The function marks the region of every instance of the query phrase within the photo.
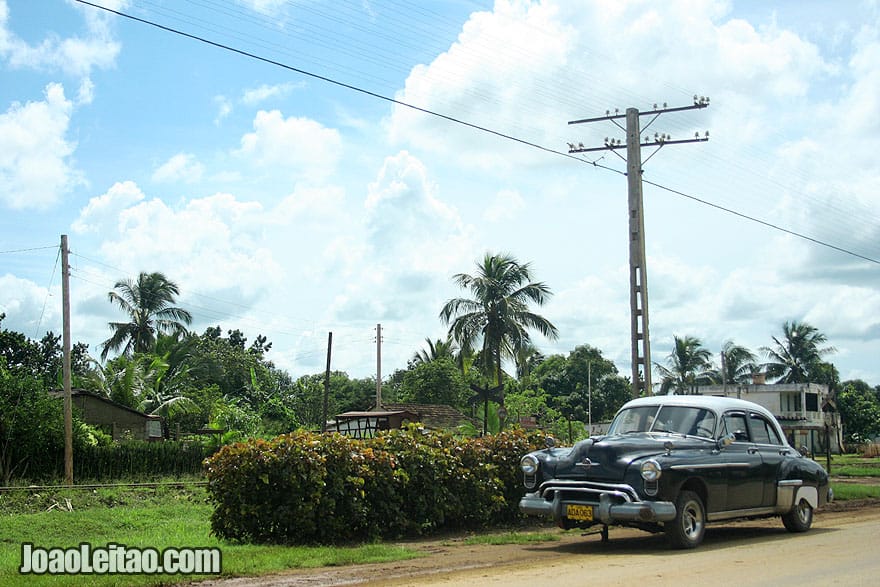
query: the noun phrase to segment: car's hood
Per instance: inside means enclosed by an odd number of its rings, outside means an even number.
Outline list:
[[[704,440],[672,434],[644,433],[625,434],[585,440],[577,443],[570,449],[556,449],[535,452],[542,464],[546,475],[562,479],[568,478],[587,479],[612,482],[619,482],[623,480],[626,470],[633,461],[668,452],[705,449],[708,443]]]

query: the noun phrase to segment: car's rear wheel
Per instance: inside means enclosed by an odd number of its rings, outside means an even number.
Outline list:
[[[813,517],[813,508],[806,499],[800,499],[795,507],[789,512],[782,516],[783,523],[786,529],[791,532],[805,532],[809,530],[811,526]]]
[[[680,549],[687,549],[694,548],[701,543],[705,534],[706,524],[706,513],[704,504],[696,493],[689,491],[682,491],[675,501],[676,513],[674,520],[666,523],[664,527],[667,537],[672,547]]]

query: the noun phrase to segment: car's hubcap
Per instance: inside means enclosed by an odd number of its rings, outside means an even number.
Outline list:
[[[805,501],[801,500],[797,508],[797,513],[799,518],[802,523],[806,523],[809,521],[810,513],[810,508],[809,504]]]
[[[696,504],[690,501],[685,508],[682,518],[683,528],[686,535],[690,538],[694,538],[698,536],[702,530],[703,522],[700,507]]]

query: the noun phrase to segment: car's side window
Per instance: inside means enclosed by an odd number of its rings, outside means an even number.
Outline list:
[[[745,414],[740,412],[729,412],[724,415],[723,421],[724,423],[724,434],[734,433],[735,441],[740,442],[750,442],[750,437]]]
[[[750,421],[755,442],[762,444],[781,445],[782,443],[778,436],[774,427],[763,417],[758,414],[750,413]]]

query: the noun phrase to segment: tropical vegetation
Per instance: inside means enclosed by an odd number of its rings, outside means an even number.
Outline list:
[[[470,295],[449,299],[440,310],[440,321],[449,329],[445,338],[427,338],[404,367],[396,369],[382,382],[384,401],[450,405],[472,419],[454,432],[460,435],[484,435],[517,426],[535,427],[572,441],[590,434],[587,424],[607,421],[629,397],[629,379],[596,347],[582,343],[566,353],[543,354],[535,334],[552,341],[559,334],[551,321],[534,311],[552,296],[549,286],[534,279],[531,266],[505,254],[486,254],[477,264],[474,274],[456,274],[452,280]],[[324,425],[325,373],[292,375],[272,362],[273,343],[259,333],[251,339],[241,330],[210,326],[200,333],[189,330],[193,317],[178,303],[179,287],[162,273],[140,273],[135,280],[119,279],[107,298],[124,318],[111,324],[111,337],[100,346],[100,358],[90,357],[88,346],[77,342],[72,349],[72,386],[95,393],[129,407],[163,417],[165,437],[199,442],[208,453],[236,440],[271,437],[301,429],[317,431]],[[661,376],[660,392],[688,393],[702,383],[746,384],[759,372],[772,381],[811,381],[829,384],[840,411],[847,443],[860,443],[880,435],[880,389],[860,380],[843,381],[827,358],[833,351],[824,334],[806,322],[784,322],[781,336],[772,337],[773,346],[761,347],[766,360],[761,364],[753,352],[729,339],[715,358],[697,336],[676,335],[668,358],[654,367]],[[43,456],[60,453],[61,403],[49,393],[61,389],[61,338],[50,331],[37,341],[3,327],[4,314],[0,314],[0,481],[47,478],[57,473],[57,461]],[[106,464],[115,460],[114,449],[127,460],[152,460],[148,448],[113,449],[107,432],[84,425],[75,414],[75,448],[92,476],[113,469],[112,475],[126,474]],[[375,404],[375,377],[354,378],[339,369],[330,372],[327,414],[367,410]],[[170,456],[164,459],[168,471],[181,469]],[[218,432],[198,437],[186,435],[207,428]]]

